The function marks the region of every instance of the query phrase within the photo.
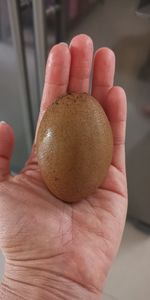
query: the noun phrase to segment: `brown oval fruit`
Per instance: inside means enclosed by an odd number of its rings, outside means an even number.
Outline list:
[[[87,94],[72,93],[57,99],[48,109],[45,113],[39,127],[37,138],[37,156],[42,176],[49,190],[57,197],[68,202],[75,202],[87,197],[93,193],[100,185],[105,177],[111,162],[112,156],[112,150],[113,146],[112,133],[110,125],[104,110],[95,98]]]

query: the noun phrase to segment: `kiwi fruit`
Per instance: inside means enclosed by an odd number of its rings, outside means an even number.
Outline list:
[[[48,108],[43,117],[40,124],[37,136],[36,145],[38,162],[43,179],[49,190],[58,198],[67,202],[76,202],[86,198],[93,194],[102,183],[106,175],[112,159],[113,141],[111,128],[106,115],[102,107],[95,98],[85,93],[73,93],[60,97]]]

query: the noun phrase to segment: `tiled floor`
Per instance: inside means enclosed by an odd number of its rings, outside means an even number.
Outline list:
[[[0,250],[0,280],[1,282],[4,272],[4,264],[5,262],[4,257],[1,252]]]
[[[122,242],[119,253],[114,263],[108,278],[105,289],[106,295],[106,300],[107,300],[107,294],[113,296],[115,300],[150,300],[150,239],[150,235],[142,232],[129,222],[127,222]]]

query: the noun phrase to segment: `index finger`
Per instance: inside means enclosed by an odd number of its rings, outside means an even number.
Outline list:
[[[41,119],[44,113],[52,102],[58,97],[64,95],[67,91],[68,83],[69,79],[70,65],[70,53],[68,45],[65,43],[61,43],[56,45],[52,48],[48,57],[46,68],[45,76],[45,80],[42,99],[40,109],[39,117],[37,127],[38,128]]]
[[[56,45],[51,49],[47,61],[45,76],[45,80],[42,98],[38,120],[36,130],[35,137],[33,145],[31,154],[23,170],[24,173],[27,170],[34,170],[32,169],[38,170],[37,169],[36,146],[35,148],[37,134],[40,123],[43,116],[45,112],[54,100],[58,97],[63,95],[67,92],[69,77],[70,67],[70,63],[71,59],[70,52],[68,45],[65,43],[61,43]]]

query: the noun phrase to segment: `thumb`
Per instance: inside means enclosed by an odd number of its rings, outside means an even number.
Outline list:
[[[9,174],[10,172],[10,161],[13,149],[14,143],[14,133],[12,129],[8,124],[4,122],[0,122],[0,181],[4,180]]]

